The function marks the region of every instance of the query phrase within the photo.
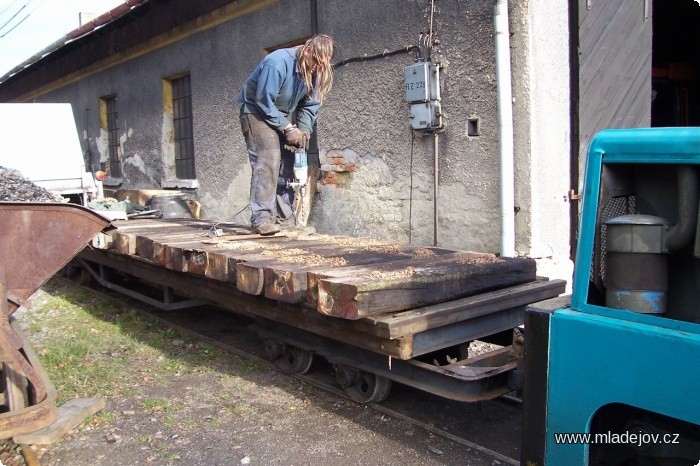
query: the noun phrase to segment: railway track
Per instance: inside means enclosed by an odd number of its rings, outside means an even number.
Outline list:
[[[369,408],[379,413],[407,423],[451,442],[467,447],[485,457],[491,458],[494,464],[520,465],[519,461],[512,456],[517,456],[520,436],[520,418],[519,399],[507,396],[498,399],[475,403],[467,403],[448,400],[413,388],[395,384],[392,391],[399,393],[382,403],[366,403]],[[212,306],[207,306],[206,314],[211,317],[203,328],[191,319],[192,310],[162,311],[94,284],[90,287],[101,293],[108,294],[117,299],[128,300],[141,313],[189,336],[219,347],[240,357],[273,367],[276,366],[267,357],[260,337],[247,328],[249,323],[246,318]],[[344,399],[350,399],[333,378],[331,365],[320,356],[314,360],[312,369],[306,374],[286,374],[296,379]],[[494,423],[494,416],[499,419]]]

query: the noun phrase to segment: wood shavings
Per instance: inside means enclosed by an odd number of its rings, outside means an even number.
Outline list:
[[[370,246],[364,247],[364,250],[368,252],[378,253],[385,254],[401,254],[400,246],[396,244],[384,244],[382,245],[374,246]]]
[[[222,242],[217,244],[223,249],[239,251],[250,251],[265,248],[265,251],[273,250],[277,250],[281,249],[281,246],[272,244],[267,244],[263,245],[259,243],[251,241],[242,241],[238,241]]]
[[[376,271],[369,273],[368,277],[373,279],[382,280],[401,279],[410,277],[416,274],[416,270],[412,267],[408,267],[404,269],[386,272],[382,271]]]
[[[505,261],[494,256],[492,257],[484,257],[464,258],[457,260],[457,263],[467,265],[482,265],[500,263]]]
[[[273,258],[281,262],[301,265],[306,266],[326,265],[341,266],[346,265],[347,261],[341,257],[332,257],[328,258],[317,254],[310,253],[306,250],[298,248],[292,248],[288,249],[271,251],[265,251],[260,255],[267,257]]]
[[[412,253],[412,257],[415,258],[431,258],[436,256],[435,252],[433,250],[426,248],[419,248]]]
[[[362,247],[377,246],[386,245],[386,242],[380,240],[368,238],[348,238],[344,237],[340,238],[335,238],[331,236],[324,238],[317,238],[320,240],[325,242],[329,242],[345,247]]]
[[[283,258],[287,258],[302,255],[308,253],[304,249],[296,248],[290,248],[286,249],[272,250],[267,250],[263,251],[261,255],[268,257]]]

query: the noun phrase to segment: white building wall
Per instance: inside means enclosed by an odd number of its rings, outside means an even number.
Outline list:
[[[513,5],[514,53],[513,81],[514,85],[516,129],[516,195],[520,200],[521,212],[516,216],[517,248],[519,254],[538,259],[538,271],[541,275],[571,280],[573,265],[570,259],[570,203],[567,194],[570,188],[571,139],[570,76],[568,10],[559,0],[529,0]]]

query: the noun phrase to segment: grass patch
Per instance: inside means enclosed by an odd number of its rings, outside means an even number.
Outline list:
[[[99,423],[111,422],[111,421],[115,420],[117,416],[114,413],[106,411],[100,411],[92,416],[92,419]]]
[[[158,409],[161,410],[166,410],[169,406],[169,400],[164,398],[148,398],[142,402],[142,407],[147,410],[154,410]]]
[[[266,369],[266,366],[256,361],[248,359],[243,359],[238,370],[238,376],[245,377],[262,370]]]
[[[150,380],[158,381],[171,376],[215,370],[225,353],[218,348],[184,336],[160,323],[135,311],[126,304],[85,287],[79,287],[64,279],[53,278],[32,299],[30,308],[15,316],[28,334],[30,342],[58,391],[59,403],[75,397],[128,395],[137,392],[140,383]]]

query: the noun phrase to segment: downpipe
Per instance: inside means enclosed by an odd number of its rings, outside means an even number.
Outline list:
[[[500,178],[499,189],[500,193],[501,241],[501,249],[500,253],[502,257],[515,257],[515,234],[514,175],[513,120],[510,53],[508,4],[507,0],[497,0],[494,10],[494,22],[496,66],[498,129]]]

